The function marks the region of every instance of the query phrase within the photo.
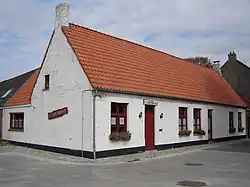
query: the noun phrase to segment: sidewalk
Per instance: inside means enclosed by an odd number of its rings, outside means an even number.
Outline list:
[[[73,156],[56,153],[40,150],[23,147],[10,145],[4,147],[0,147],[0,155],[3,154],[19,154],[39,159],[46,159],[54,161],[58,161],[67,162],[78,164],[101,165],[114,164],[126,163],[141,162],[155,159],[159,159],[174,156],[191,153],[192,152],[202,151],[203,150],[209,148],[221,146],[237,143],[245,141],[249,141],[247,140],[235,140],[237,141],[232,141],[216,143],[207,144],[192,146],[178,148],[174,149],[170,149],[158,151],[156,150],[143,152],[141,153],[126,155],[112,157],[96,159],[96,160]]]

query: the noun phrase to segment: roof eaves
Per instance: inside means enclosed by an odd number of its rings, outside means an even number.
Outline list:
[[[0,109],[5,109],[18,108],[27,107],[31,107],[31,104],[22,104],[18,105],[12,105],[4,106],[0,106]]]
[[[240,108],[247,108],[247,107],[245,104],[244,106],[238,105],[234,105],[222,103],[212,102],[198,100],[183,98],[176,97],[170,96],[158,95],[143,93],[135,92],[131,92],[119,90],[114,90],[102,88],[95,88],[97,91],[113,93],[127,94],[141,96],[153,97],[169,99],[184,101],[204,103],[207,104],[214,104],[218,105],[225,106]]]

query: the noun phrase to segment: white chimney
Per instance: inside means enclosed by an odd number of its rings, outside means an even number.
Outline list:
[[[220,74],[218,75],[222,75],[221,71],[220,62],[221,61],[213,61],[213,69],[218,73]]]
[[[55,9],[56,13],[55,28],[60,28],[62,26],[69,26],[69,19],[68,21],[69,13],[69,5],[65,3],[60,3],[62,4],[57,5]]]

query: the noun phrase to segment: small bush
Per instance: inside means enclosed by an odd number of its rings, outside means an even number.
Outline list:
[[[245,130],[244,127],[239,127],[238,132],[243,132]]]
[[[112,141],[129,141],[131,138],[131,133],[129,132],[113,132],[115,133],[111,133],[109,136],[109,139]]]
[[[195,129],[193,133],[194,135],[198,135],[202,136],[206,135],[206,132],[204,130],[200,129]]]
[[[192,131],[190,130],[183,130],[179,131],[179,134],[177,135],[182,136],[190,136],[190,135]]]
[[[230,128],[229,131],[230,134],[232,134],[236,132],[236,128]]]

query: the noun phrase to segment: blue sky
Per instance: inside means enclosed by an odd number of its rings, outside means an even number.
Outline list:
[[[249,0],[187,0],[158,0],[156,1],[148,0],[66,0],[62,1],[56,0],[5,0],[1,2],[0,11],[0,68],[0,81],[14,76],[37,67],[40,65],[52,31],[54,26],[55,7],[58,3],[65,2],[70,4],[70,21],[85,26],[155,48],[180,57],[201,56],[206,56],[214,60],[220,60],[223,64],[227,59],[227,54],[231,51],[236,51],[238,58],[246,64],[250,66],[250,2]]]

